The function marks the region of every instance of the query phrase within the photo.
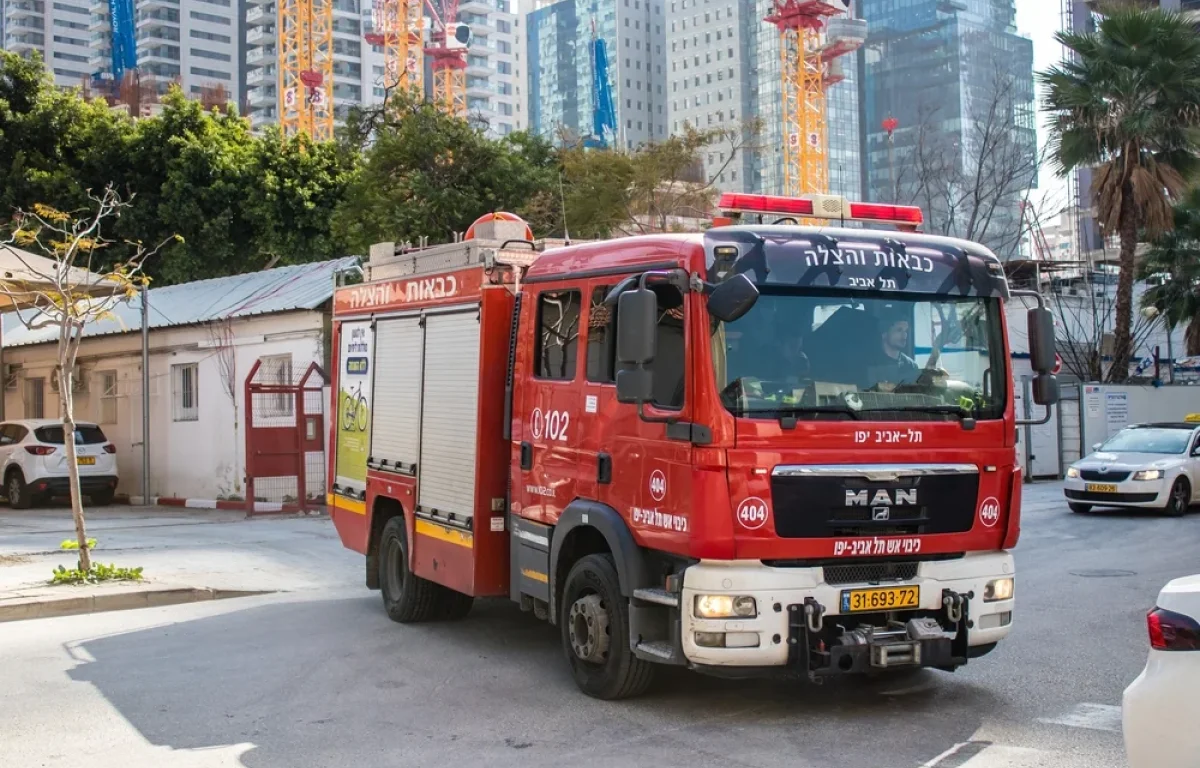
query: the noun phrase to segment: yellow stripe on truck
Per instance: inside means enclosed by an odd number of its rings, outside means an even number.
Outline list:
[[[415,523],[415,533],[469,549],[473,548],[473,537],[470,533],[441,525],[419,518]]]
[[[365,502],[336,494],[327,494],[327,502],[328,506],[360,515],[365,515],[366,511]]]
[[[522,575],[535,581],[542,583],[548,583],[548,575],[531,569],[522,569]]]

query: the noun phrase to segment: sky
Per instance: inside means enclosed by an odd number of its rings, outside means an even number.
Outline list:
[[[1017,24],[1019,33],[1033,40],[1034,72],[1043,71],[1062,59],[1062,49],[1053,36],[1061,25],[1060,0],[1016,0]],[[1043,168],[1039,175],[1039,193],[1035,198],[1048,197],[1049,211],[1065,204],[1065,186],[1051,168]],[[1044,122],[1039,118],[1038,135],[1039,146],[1043,145],[1046,138]],[[1041,91],[1038,87],[1039,103]]]

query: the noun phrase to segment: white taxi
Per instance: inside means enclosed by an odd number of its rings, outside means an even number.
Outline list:
[[[1095,451],[1070,466],[1066,472],[1064,492],[1072,511],[1086,514],[1093,506],[1154,508],[1172,516],[1185,515],[1191,505],[1200,501],[1200,414],[1192,414],[1186,421],[1130,425],[1096,447]]]

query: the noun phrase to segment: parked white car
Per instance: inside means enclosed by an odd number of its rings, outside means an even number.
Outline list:
[[[1086,513],[1094,506],[1137,507],[1152,508],[1174,516],[1185,515],[1190,506],[1200,501],[1200,423],[1192,422],[1189,415],[1189,421],[1131,425],[1097,446],[1095,452],[1072,464],[1065,474],[1064,493],[1073,512]]]
[[[26,509],[34,504],[69,494],[67,457],[62,423],[54,420],[21,420],[0,423],[0,471],[10,506],[17,509]],[[75,447],[82,494],[89,496],[94,505],[103,506],[112,502],[119,480],[114,446],[97,424],[76,423]]]
[[[1124,692],[1123,709],[1123,732],[1130,768],[1194,768],[1200,764],[1200,730],[1197,726],[1197,697],[1200,690],[1200,574],[1172,580],[1161,590],[1155,607],[1147,616],[1150,645],[1148,662],[1143,672]]]

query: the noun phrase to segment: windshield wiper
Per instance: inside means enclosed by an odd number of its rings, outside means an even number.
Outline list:
[[[767,409],[757,409],[749,413],[777,414],[782,429],[794,429],[800,415],[828,413],[848,416],[851,420],[859,420],[861,411],[844,404],[832,404],[830,405],[796,406],[789,406]]]
[[[906,405],[898,408],[879,408],[863,409],[863,413],[886,411],[887,412],[914,412],[938,414],[958,415],[960,424],[964,430],[973,430],[977,424],[972,412],[958,405],[940,405],[912,406]]]

